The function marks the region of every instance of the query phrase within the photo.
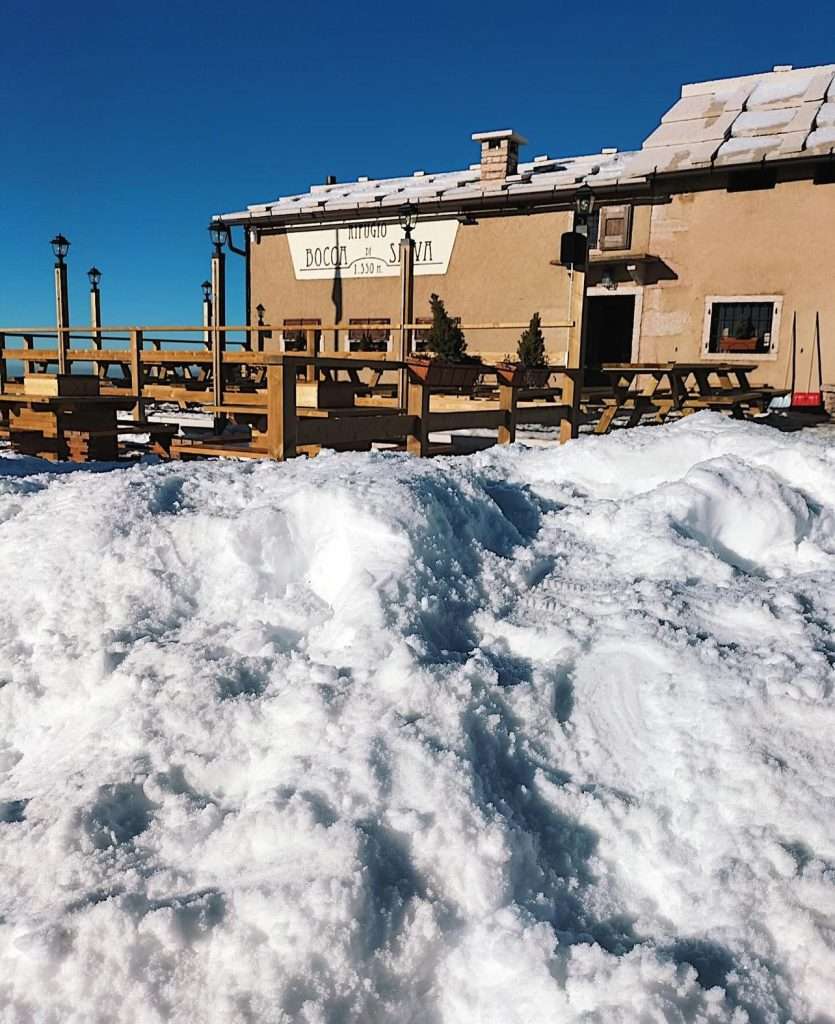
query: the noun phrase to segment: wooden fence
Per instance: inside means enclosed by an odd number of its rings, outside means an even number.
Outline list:
[[[554,367],[552,380],[560,379],[559,385],[539,391],[537,402],[522,387],[502,381],[493,366],[482,366],[482,380],[493,387],[493,401],[474,402],[465,396],[442,395],[409,371],[407,362],[378,352],[316,352],[317,340],[329,332],[345,331],[345,325],[318,325],[304,329],[305,352],[280,352],[280,337],[288,328],[269,325],[190,327],[0,328],[0,393],[10,396],[24,393],[24,375],[36,373],[68,374],[88,366],[99,378],[101,394],[133,398],[133,419],[145,420],[147,404],[166,402],[244,424],[251,429],[251,440],[239,450],[221,442],[178,446],[183,454],[235,454],[282,459],[321,447],[365,447],[372,442],[404,442],[408,451],[422,455],[430,454],[430,433],[469,429],[495,429],[499,442],[513,441],[518,425],[534,423],[558,427],[563,440],[577,434],[582,372],[576,368]],[[323,408],[298,402],[297,389],[301,381],[315,386],[341,381],[364,394],[356,407]],[[465,331],[506,329],[520,331],[527,323],[462,324]],[[405,333],[426,329],[426,324],[370,324],[363,329],[384,328]],[[545,323],[544,328],[572,328],[571,322]],[[15,362],[24,372],[12,373]]]

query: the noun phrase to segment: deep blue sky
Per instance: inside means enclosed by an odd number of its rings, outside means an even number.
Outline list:
[[[471,132],[511,126],[531,139],[524,156],[598,151],[601,146],[636,147],[679,93],[680,83],[768,69],[777,62],[805,65],[835,61],[835,15],[831,2],[806,3],[797,18],[783,4],[740,2],[659,5],[508,2],[302,3],[154,0],[103,4],[3,0],[0,9],[0,325],[53,323],[50,238],[59,230],[69,237],[72,322],[87,322],[87,268],[94,262],[102,269],[104,323],[196,323],[200,317],[200,283],[208,273],[208,216],[304,189],[333,172],[339,180],[464,166],[478,158]],[[241,261],[230,255],[229,321],[241,322]]]

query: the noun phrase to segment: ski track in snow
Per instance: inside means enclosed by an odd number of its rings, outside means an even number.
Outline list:
[[[385,454],[328,455],[289,463],[150,465],[96,472],[0,458],[0,556],[7,595],[0,618],[0,1021],[27,1024],[130,1022],[399,1022],[483,1024],[698,1022],[835,1022],[835,772],[833,694],[835,586],[835,451],[826,432],[789,436],[704,413],[675,425],[582,439],[562,449],[497,448],[466,458],[421,461]]]

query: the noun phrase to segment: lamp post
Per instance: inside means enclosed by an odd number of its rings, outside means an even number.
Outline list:
[[[256,306],[257,326],[261,329],[264,325],[264,316],[266,311],[264,305],[260,303]],[[256,343],[258,352],[264,352],[264,347],[265,333],[260,329],[257,333],[257,339]]]
[[[211,345],[212,310],[212,286],[210,280],[204,280],[201,285],[203,296],[202,311],[203,309],[203,317],[202,322],[204,327],[203,340],[207,348]]]
[[[93,342],[93,346],[97,351],[102,349],[101,325],[101,295],[100,291],[101,271],[94,265],[88,270],[87,275],[90,282],[90,318]],[[93,373],[99,377],[101,364],[93,362]]]
[[[56,260],[54,266],[54,280],[56,304],[56,324],[58,336],[58,374],[64,374],[68,372],[67,352],[69,345],[68,329],[69,325],[68,274],[65,259],[71,243],[60,233],[50,241]]]
[[[566,367],[580,372],[567,378],[563,401],[570,407],[570,417],[560,423],[560,442],[578,437],[578,426],[583,384],[583,370],[585,361],[587,326],[586,322],[588,255],[588,231],[595,204],[594,190],[585,182],[575,193],[573,228],[576,243],[573,247],[571,294],[569,314],[574,322],[569,339]]]
[[[411,355],[412,343],[412,330],[405,325],[413,323],[414,287],[414,263],[415,243],[412,237],[412,232],[417,224],[418,210],[415,204],[408,202],[399,208],[398,221],[405,234],[399,244],[399,258],[401,291],[400,300],[400,313],[401,327],[399,337],[398,361],[404,362]],[[399,395],[401,406],[406,404],[406,371],[404,367],[399,373]]]
[[[228,238],[228,228],[222,221],[213,221],[208,228],[213,246],[213,251],[211,260],[212,324],[213,384],[214,406],[221,406],[223,402],[223,370],[222,355],[225,348],[225,332],[218,329],[225,325],[225,256],[223,248]],[[221,417],[216,414],[215,421],[217,429]]]

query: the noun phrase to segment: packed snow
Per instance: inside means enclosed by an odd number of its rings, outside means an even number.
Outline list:
[[[418,460],[391,453],[327,455],[283,464],[212,462],[75,470],[15,457],[0,458],[0,556],[6,593],[0,630],[0,1021],[45,1024],[253,1022],[476,1024],[702,1022],[823,1024],[835,1020],[835,721],[835,452],[826,433],[783,434],[705,413],[673,425],[581,439],[561,448],[498,447],[466,458]]]

